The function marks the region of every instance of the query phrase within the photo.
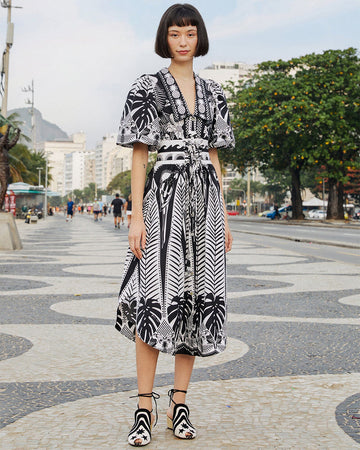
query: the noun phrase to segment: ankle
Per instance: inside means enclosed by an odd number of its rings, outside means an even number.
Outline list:
[[[140,397],[139,396],[138,407],[142,409],[146,409],[151,412],[152,410],[152,398]]]
[[[183,404],[185,403],[186,395],[185,393],[179,392],[175,392],[173,396],[173,400],[172,405],[173,407],[175,402],[175,404],[181,403]]]

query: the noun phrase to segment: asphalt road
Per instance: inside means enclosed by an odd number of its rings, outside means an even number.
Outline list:
[[[322,224],[318,222],[304,222],[304,224],[294,224],[290,222],[285,222],[273,221],[263,218],[248,220],[236,217],[230,219],[232,224],[232,229],[238,231],[254,232],[264,234],[269,234],[287,238],[315,241],[325,241],[332,245],[341,244],[344,246],[352,246],[360,248],[360,224],[355,223],[350,225],[338,224]]]
[[[235,240],[237,236],[242,238],[245,236],[248,241],[252,243],[261,243],[286,250],[295,251],[306,256],[320,257],[329,260],[349,263],[360,266],[360,226],[354,225],[349,227],[341,225],[327,225],[304,223],[304,225],[294,225],[289,222],[282,223],[258,219],[252,220],[241,218],[230,218],[230,225]]]

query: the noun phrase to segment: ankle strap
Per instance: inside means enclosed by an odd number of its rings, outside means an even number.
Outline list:
[[[157,402],[156,400],[160,398],[160,395],[154,392],[150,392],[152,393],[148,393],[138,394],[134,396],[130,396],[129,398],[133,398],[142,397],[151,398],[154,400],[155,406],[155,415],[156,415],[154,427],[157,423],[158,419]],[[149,411],[152,412],[153,410]]]
[[[176,405],[175,401],[173,399],[174,394],[178,392],[185,393],[186,395],[187,391],[188,390],[171,389],[168,391],[169,401],[169,406],[171,406],[171,402],[172,402]]]

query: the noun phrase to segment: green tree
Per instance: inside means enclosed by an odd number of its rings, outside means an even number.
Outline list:
[[[356,49],[350,48],[345,50],[329,50],[320,55],[312,54],[301,58],[306,68],[302,70],[306,76],[304,80],[314,114],[314,119],[311,124],[315,143],[314,150],[311,156],[314,160],[318,160],[322,169],[319,175],[327,178],[329,194],[327,215],[327,219],[341,219],[345,216],[343,206],[345,202],[344,193],[344,186],[349,180],[349,169],[354,170],[360,168],[359,150],[360,146],[360,61]]]
[[[116,175],[111,181],[107,187],[107,189],[111,192],[119,191],[125,198],[127,198],[131,191],[131,170],[127,170],[129,171],[122,172]]]
[[[272,61],[260,63],[251,80],[228,84],[227,88],[231,93],[229,100],[237,142],[235,151],[224,155],[228,162],[240,168],[247,166],[258,166],[263,171],[269,169],[282,173],[288,173],[291,177],[291,194],[294,219],[302,219],[301,180],[302,171],[314,168],[327,167],[322,176],[328,176],[330,187],[328,218],[343,218],[342,203],[342,186],[346,178],[345,166],[356,165],[359,158],[359,98],[360,64],[354,48],[342,51],[327,51],[320,55],[309,55],[289,61]],[[335,212],[332,206],[336,201],[337,208]]]
[[[263,175],[267,183],[263,185],[263,189],[262,194],[267,195],[270,203],[281,205],[284,201],[284,199],[287,193],[291,188],[291,176],[285,171],[280,172],[272,169],[268,168],[263,171]]]

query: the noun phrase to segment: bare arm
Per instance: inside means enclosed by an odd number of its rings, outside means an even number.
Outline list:
[[[233,238],[229,227],[225,201],[223,191],[221,171],[220,163],[218,157],[218,153],[217,149],[213,148],[209,149],[209,153],[210,159],[214,167],[219,181],[222,199],[224,207],[225,219],[225,247],[226,253],[230,251],[232,247]]]
[[[145,249],[146,237],[146,231],[142,212],[147,163],[148,163],[148,149],[147,145],[140,143],[135,143],[133,149],[131,180],[132,210],[132,218],[129,233],[129,241],[130,249],[139,260],[142,256],[141,249]]]

